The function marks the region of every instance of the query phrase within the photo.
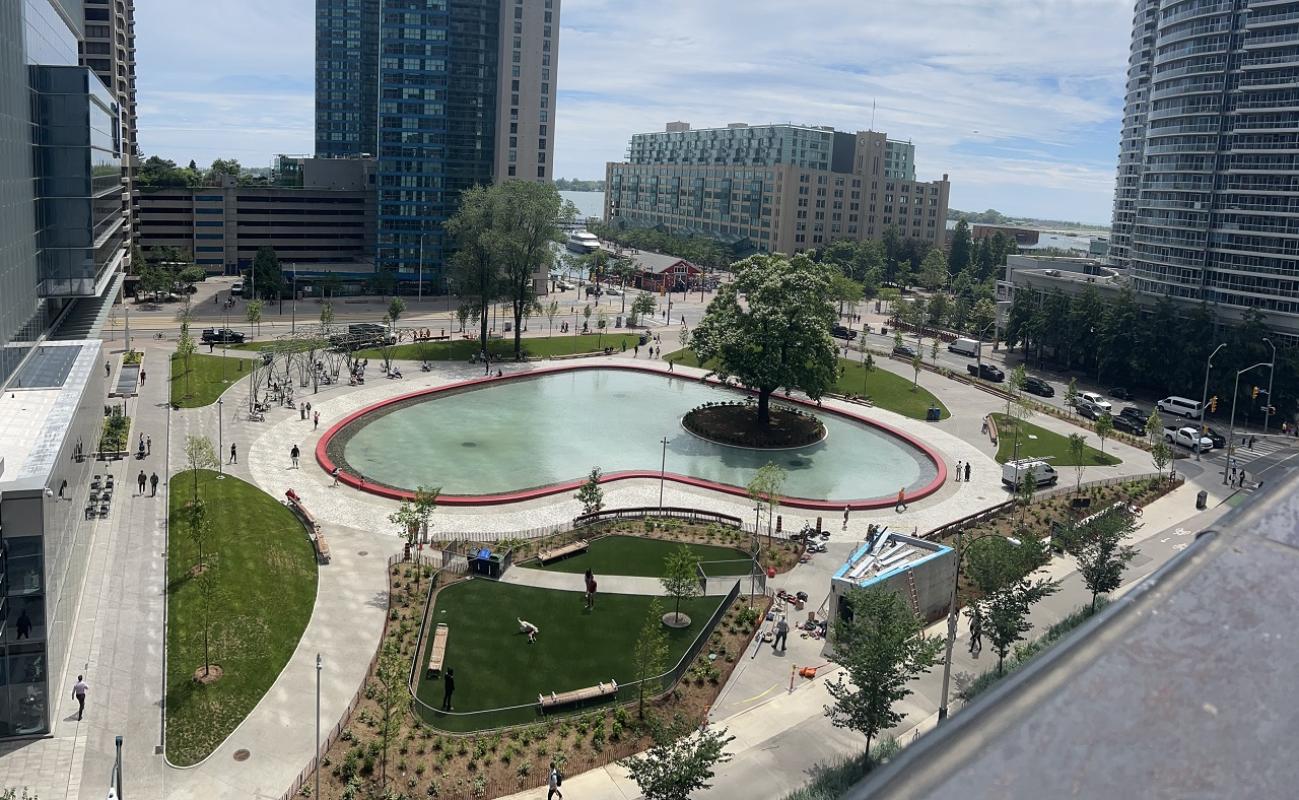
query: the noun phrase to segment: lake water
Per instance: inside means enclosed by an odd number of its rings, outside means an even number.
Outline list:
[[[1040,231],[1038,244],[1030,247],[1021,247],[1019,252],[1030,253],[1034,250],[1049,248],[1080,251],[1085,254],[1089,251],[1091,239],[1095,236],[1108,236],[1108,232],[1100,232],[1093,234],[1080,233],[1076,235],[1051,233]],[[948,231],[953,231],[957,223],[956,220],[948,220],[946,226]]]
[[[560,191],[562,199],[572,201],[577,206],[581,220],[592,216],[603,221],[604,215],[604,192],[597,192]]]

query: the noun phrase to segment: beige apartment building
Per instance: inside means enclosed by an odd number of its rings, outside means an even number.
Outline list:
[[[822,246],[838,239],[881,239],[887,229],[894,228],[902,239],[918,239],[942,246],[950,188],[947,175],[936,181],[916,181],[913,145],[874,131],[840,132],[828,127],[731,124],[724,128],[691,129],[688,123],[672,122],[661,132],[633,135],[625,161],[609,163],[606,170],[605,217],[615,226],[658,228],[680,236],[709,236],[730,245],[738,252],[797,252]]]

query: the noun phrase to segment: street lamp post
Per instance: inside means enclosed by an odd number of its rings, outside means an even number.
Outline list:
[[[958,594],[960,571],[965,552],[963,541],[963,531],[958,531],[955,552],[956,560],[949,609],[941,695],[938,713],[938,723],[942,723],[948,716],[948,699],[953,651],[959,616]],[[969,542],[970,546],[981,539],[1000,535],[990,532],[976,537]],[[1006,541],[1013,546],[1019,546],[1019,540],[1006,536]]]
[[[1229,431],[1226,462],[1224,462],[1223,477],[1223,485],[1228,484],[1229,469],[1232,465],[1234,449],[1234,423],[1240,376],[1259,367],[1268,366],[1268,362],[1260,362],[1237,372],[1233,390],[1232,409]]]
[[[417,302],[422,300],[422,270],[424,258],[424,243],[426,232],[421,232],[419,243],[419,256],[417,268]]]
[[[660,476],[660,488],[659,501],[658,505],[661,513],[663,506],[663,501],[665,474],[666,456],[666,449],[669,439],[665,436],[661,439],[662,449],[662,456]]]
[[[1201,436],[1205,433],[1204,429],[1206,425],[1205,417],[1207,412],[1207,385],[1210,371],[1212,364],[1212,360],[1221,349],[1227,346],[1226,343],[1221,343],[1211,354],[1206,363],[1205,375],[1202,392],[1202,398],[1200,410],[1201,418]],[[1194,448],[1197,462],[1201,460],[1201,449],[1198,445]]]
[[[1263,434],[1267,435],[1268,425],[1270,419],[1272,404],[1272,393],[1275,369],[1275,360],[1276,348],[1269,338],[1265,337],[1262,340],[1267,343],[1272,351],[1272,357],[1269,367],[1269,382],[1265,408],[1264,419]]]
[[[218,424],[219,438],[217,463],[218,461],[219,474],[217,479],[220,480],[224,478],[223,469],[223,462],[221,460],[221,455],[224,451],[223,442],[223,399],[219,397],[217,402],[218,408]]]
[[[296,287],[297,269],[296,264],[293,267],[292,289],[291,314],[291,334],[295,334],[296,330]]]
[[[315,791],[312,797],[320,797],[320,693],[321,673],[323,665],[321,656],[318,652],[316,660],[316,726],[314,747],[315,751]]]

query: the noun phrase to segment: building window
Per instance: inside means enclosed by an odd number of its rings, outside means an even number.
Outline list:
[[[516,166],[512,164],[508,166],[508,176],[516,176]]]

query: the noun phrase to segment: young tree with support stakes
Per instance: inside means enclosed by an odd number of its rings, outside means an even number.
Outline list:
[[[212,529],[205,503],[199,499],[195,499],[185,507],[183,514],[186,535],[195,546],[197,551],[197,562],[194,569],[194,574],[200,574],[205,571],[204,552],[205,543],[210,539]]]
[[[1077,433],[1071,433],[1068,438],[1068,450],[1075,469],[1077,478],[1076,483],[1076,492],[1080,491],[1082,477],[1085,464],[1086,447],[1085,437]]]
[[[923,364],[921,355],[918,351],[911,359],[911,365],[913,369],[913,384],[912,391],[918,390],[918,376]]]
[[[914,678],[929,671],[939,661],[943,643],[940,639],[924,636],[922,623],[902,598],[892,591],[874,587],[852,589],[839,600],[851,609],[851,616],[842,615],[834,622],[834,641],[835,659],[846,671],[825,685],[834,702],[824,710],[834,726],[853,730],[865,736],[867,754],[874,739],[904,719],[896,704],[912,694],[911,684]]]
[[[663,673],[668,665],[669,647],[666,633],[662,621],[664,611],[661,603],[656,596],[651,601],[646,617],[632,654],[638,688],[638,716],[644,719],[646,681]]]
[[[215,564],[194,577],[201,609],[203,630],[203,645],[204,657],[203,674],[205,678],[211,675],[211,663],[209,642],[211,625],[214,617],[220,610],[220,603],[224,596],[217,578]]]
[[[600,485],[602,474],[599,467],[592,467],[587,479],[579,489],[575,497],[583,506],[583,513],[588,515],[599,512],[603,507],[603,491]]]
[[[545,307],[545,314],[549,322],[549,329],[548,338],[552,337],[556,317],[559,315],[560,309],[559,301],[553,299]]]
[[[778,255],[756,255],[735,264],[736,280],[722,286],[691,336],[691,345],[701,363],[716,362],[716,373],[723,379],[734,376],[758,394],[757,425],[766,428],[770,421],[770,396],[781,387],[801,390],[816,400],[833,386],[838,376],[837,354],[830,330],[836,319],[834,308],[829,298],[826,271],[803,254],[788,259]]]
[[[1151,452],[1152,462],[1162,480],[1165,468],[1169,465],[1173,458],[1173,453],[1169,446],[1163,439],[1159,439],[1152,445]]]
[[[654,296],[647,292],[642,292],[633,300],[630,316],[628,322],[629,326],[636,326],[642,316],[652,315],[656,306],[656,300]]]
[[[1145,423],[1145,432],[1152,447],[1158,441],[1162,441],[1163,422],[1157,408],[1151,412]]]
[[[1104,453],[1105,440],[1111,435],[1114,429],[1114,424],[1113,419],[1109,412],[1103,412],[1099,418],[1095,423],[1095,432],[1098,437],[1100,444],[1100,451],[1103,456]]]
[[[769,548],[771,543],[772,529],[775,513],[780,504],[782,488],[787,476],[786,470],[770,460],[766,465],[758,469],[746,488],[750,498],[756,503],[761,503],[767,505],[768,523],[767,539]]]
[[[1071,416],[1074,412],[1079,394],[1077,387],[1077,378],[1071,378],[1064,393],[1064,403]]]
[[[185,398],[191,397],[191,386],[192,358],[196,351],[197,347],[196,343],[190,332],[189,323],[187,317],[181,324],[176,353],[179,357],[184,367],[185,373]]]
[[[387,310],[387,315],[386,319],[390,328],[390,332],[395,334],[395,329],[400,318],[407,308],[404,300],[400,297],[393,297],[389,303]]]
[[[212,442],[208,437],[201,435],[191,435],[186,435],[184,449],[185,454],[186,468],[191,471],[193,482],[193,500],[196,504],[199,500],[198,489],[198,471],[204,469],[216,469],[219,465],[219,460]]]
[[[669,727],[657,729],[654,734],[655,744],[642,754],[629,757],[621,762],[637,785],[644,800],[689,800],[702,790],[709,788],[715,765],[731,760],[724,748],[736,737],[728,734],[726,729],[698,728],[680,718]]]
[[[335,312],[332,302],[326,301],[322,303],[320,313],[320,324],[327,338],[331,327],[335,319]]]
[[[404,657],[395,643],[390,642],[384,645],[376,667],[375,676],[379,684],[379,691],[375,699],[379,705],[378,734],[382,743],[381,786],[386,786],[386,769],[391,741],[400,733],[408,707],[409,697],[406,681],[409,660]]]
[[[264,305],[262,300],[255,299],[250,301],[247,305],[245,313],[245,318],[249,325],[249,333],[250,339],[253,335],[253,329],[255,324],[258,334],[260,334],[260,326]]]
[[[870,373],[874,370],[875,366],[873,355],[864,351],[862,366],[863,374],[863,378],[862,393],[863,397],[867,397],[867,383]]]
[[[665,571],[660,580],[667,594],[675,599],[674,620],[673,627],[684,627],[689,625],[689,618],[681,614],[679,609],[682,599],[688,599],[699,595],[701,591],[697,570],[697,562],[690,548],[684,544],[669,553],[665,562]]]

